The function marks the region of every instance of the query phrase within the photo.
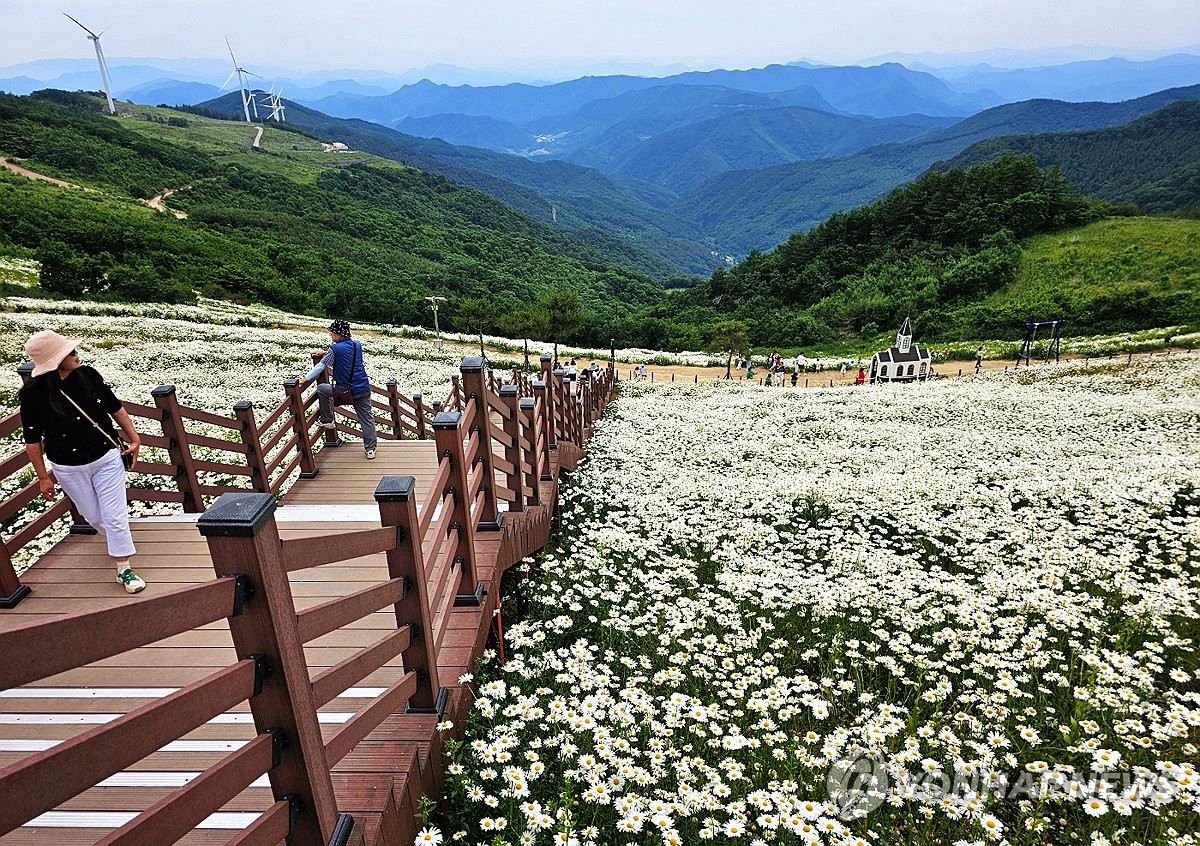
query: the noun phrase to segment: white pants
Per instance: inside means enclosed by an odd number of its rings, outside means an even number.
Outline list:
[[[125,482],[125,469],[119,452],[114,448],[106,452],[100,459],[85,465],[62,465],[50,464],[58,483],[86,521],[105,537],[109,556],[122,560],[136,553],[130,532]]]

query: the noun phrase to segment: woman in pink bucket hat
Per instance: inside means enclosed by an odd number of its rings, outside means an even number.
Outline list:
[[[76,350],[79,340],[66,338],[51,330],[43,330],[30,337],[24,350],[33,363],[32,380],[18,393],[27,454],[38,477],[41,494],[48,500],[53,499],[56,481],[86,521],[105,536],[109,556],[115,560],[117,581],[129,593],[138,593],[146,583],[131,570],[129,559],[136,551],[130,534],[124,472],[135,465],[141,440],[123,406],[96,369],[83,365]],[[115,419],[128,446],[123,445],[113,426]]]

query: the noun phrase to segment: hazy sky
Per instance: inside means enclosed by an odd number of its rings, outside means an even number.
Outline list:
[[[0,66],[38,59],[92,56],[89,42],[61,13],[66,10],[96,31],[103,30],[106,55],[221,58],[227,34],[246,67],[269,64],[297,69],[372,68],[396,72],[437,63],[521,71],[612,61],[666,65],[749,67],[804,58],[846,64],[889,52],[948,52],[1085,45],[1154,50],[1200,44],[1200,0],[737,0],[377,0],[289,0],[0,0]]]

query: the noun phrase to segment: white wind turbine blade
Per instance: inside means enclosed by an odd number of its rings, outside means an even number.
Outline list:
[[[98,36],[76,19],[72,16],[64,12],[64,15],[87,33],[92,38],[97,38]]]

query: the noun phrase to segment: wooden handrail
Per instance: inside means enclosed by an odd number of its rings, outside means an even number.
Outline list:
[[[254,695],[256,684],[256,661],[245,659],[202,680],[104,725],[99,726],[0,770],[0,794],[7,798],[0,805],[0,835],[10,831],[156,751],[164,745]]]
[[[393,605],[402,600],[408,587],[403,577],[386,581],[307,609],[297,614],[296,629],[300,642],[306,643],[377,611],[389,605]]]
[[[277,737],[264,732],[245,746],[227,756],[184,786],[170,793],[133,819],[97,842],[95,846],[157,846],[176,842],[198,825],[213,811],[226,805],[257,778],[273,769]]]
[[[336,544],[331,544],[328,536],[286,539],[281,542],[284,566],[290,572],[389,551],[398,543],[396,529],[386,527],[338,534]]]
[[[226,846],[278,846],[291,832],[290,822],[295,809],[294,801],[281,800],[276,802],[253,823],[240,833],[227,842]]]
[[[409,671],[365,708],[341,726],[325,744],[325,758],[328,767],[332,767],[343,758],[363,739],[382,723],[384,719],[397,710],[413,696],[418,686],[417,674]]]
[[[219,578],[204,583],[175,589],[125,605],[20,624],[0,632],[0,655],[39,655],[36,661],[6,661],[0,664],[0,690],[20,686],[191,630],[231,615],[236,611],[244,591],[237,578]],[[54,644],[54,649],[45,649],[46,644]]]
[[[319,706],[325,705],[353,685],[398,656],[412,644],[414,626],[410,624],[398,629],[318,675],[312,681],[314,699]]]

